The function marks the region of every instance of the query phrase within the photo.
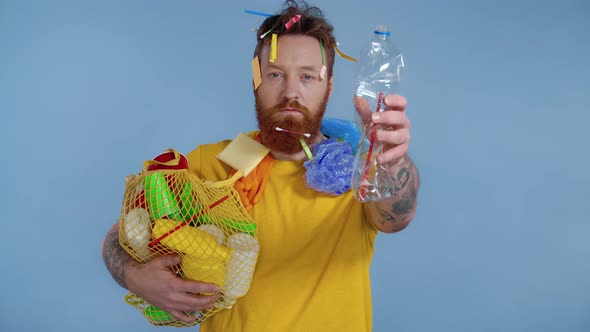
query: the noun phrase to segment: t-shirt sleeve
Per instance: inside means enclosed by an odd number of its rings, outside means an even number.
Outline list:
[[[227,140],[212,144],[206,144],[200,145],[188,154],[187,157],[189,164],[189,171],[203,180],[217,181],[226,180],[232,168],[219,160],[216,157],[225,147],[231,141]]]
[[[188,164],[189,162],[189,168],[190,172],[200,177],[202,176],[202,163],[201,165],[202,159],[202,153],[203,145],[199,145],[199,146],[187,154]]]

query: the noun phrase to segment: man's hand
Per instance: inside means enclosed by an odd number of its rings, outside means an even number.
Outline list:
[[[396,162],[406,155],[409,147],[410,137],[410,122],[404,111],[407,105],[407,100],[403,96],[397,95],[388,95],[383,98],[383,102],[385,109],[381,112],[376,112],[370,109],[368,102],[363,97],[355,96],[353,100],[356,109],[364,123],[372,122],[381,125],[381,129],[376,132],[376,140],[384,144],[383,152],[377,157],[378,163],[385,164],[391,162]]]
[[[180,321],[189,322],[195,321],[196,317],[189,316],[184,312],[192,312],[212,307],[219,295],[219,287],[211,284],[183,279],[173,272],[172,267],[180,263],[180,258],[177,254],[157,257],[147,263],[137,263],[119,244],[119,222],[116,222],[108,232],[102,244],[102,256],[108,270],[120,286],[129,290],[154,305],[167,312]]]
[[[380,230],[387,233],[397,232],[405,228],[412,220],[416,212],[418,191],[420,186],[420,180],[417,168],[407,153],[410,140],[410,122],[404,111],[407,105],[407,100],[401,95],[388,95],[383,98],[384,110],[380,112],[374,112],[363,97],[355,96],[353,102],[364,124],[371,123],[380,125],[380,129],[376,133],[376,140],[383,144],[383,150],[376,160],[381,164],[386,164],[393,181],[396,193],[391,197],[367,204],[372,223]]]
[[[192,312],[213,307],[214,303],[219,296],[219,287],[213,284],[182,279],[173,272],[172,267],[180,263],[180,257],[177,255],[166,255],[157,257],[147,263],[142,264],[134,262],[131,262],[126,266],[125,281],[130,291],[140,296],[149,303],[169,313],[177,319],[186,322],[191,322],[197,318],[189,315],[184,312]]]

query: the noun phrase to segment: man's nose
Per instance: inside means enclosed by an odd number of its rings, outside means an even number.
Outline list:
[[[300,96],[300,88],[298,79],[292,76],[287,78],[284,82],[283,93],[283,99],[290,100],[299,100]]]

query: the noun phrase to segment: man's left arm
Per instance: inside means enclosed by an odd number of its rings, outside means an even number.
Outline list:
[[[417,196],[420,185],[420,180],[418,170],[410,157],[406,154],[388,168],[394,181],[395,192],[393,196],[376,202],[368,202],[366,206],[374,224],[380,231],[387,233],[397,232],[405,228],[411,221],[416,213],[417,203]]]
[[[368,104],[364,98],[355,96],[353,102],[363,122],[371,122],[384,128],[377,131],[376,139],[384,145],[383,152],[377,157],[379,164],[386,165],[393,180],[395,189],[394,194],[391,198],[384,199],[377,202],[371,202],[365,203],[374,224],[379,230],[388,233],[400,231],[408,225],[415,215],[417,206],[417,196],[420,185],[420,180],[417,168],[407,153],[410,140],[410,122],[406,115],[405,110],[407,103],[405,97],[398,95],[389,95],[384,98],[385,109],[381,112],[371,112]]]

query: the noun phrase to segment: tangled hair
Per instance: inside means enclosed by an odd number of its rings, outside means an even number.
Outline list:
[[[271,44],[271,34],[274,33],[280,36],[289,34],[310,36],[322,41],[324,49],[325,64],[327,68],[327,79],[332,77],[335,54],[335,46],[336,42],[333,33],[333,27],[323,16],[321,10],[317,7],[308,5],[305,1],[287,0],[284,4],[282,10],[276,14],[266,19],[257,30],[257,44],[254,52],[254,56],[259,56],[263,46]],[[290,19],[297,15],[301,15],[301,19],[288,29],[284,26]],[[273,29],[264,39],[260,39],[260,36]]]

